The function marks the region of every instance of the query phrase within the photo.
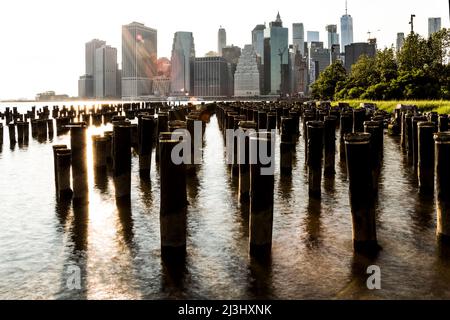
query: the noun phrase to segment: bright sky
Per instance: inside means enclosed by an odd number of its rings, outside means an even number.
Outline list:
[[[251,31],[256,24],[273,21],[278,10],[285,26],[289,27],[289,36],[292,37],[291,28],[293,22],[303,22],[306,30],[320,30],[321,41],[326,41],[325,24],[338,24],[345,9],[345,0],[311,0],[307,1],[293,0],[224,0],[220,1],[206,0],[166,0],[162,1],[146,0],[107,1],[93,0],[16,0],[0,2],[0,99],[23,98],[34,98],[36,93],[49,90],[76,96],[78,77],[84,73],[84,44],[94,38],[98,38],[119,49],[119,64],[121,57],[121,25],[136,21],[158,30],[158,57],[170,57],[173,35],[177,31],[193,31],[197,57],[211,50],[217,51],[217,31],[220,25],[225,26],[227,33],[227,44],[242,46],[251,42]],[[423,35],[427,35],[427,17],[442,17],[443,28],[450,26],[448,0],[429,0],[425,1],[413,0],[348,0],[348,9],[354,20],[354,42],[367,40],[367,31],[372,31],[378,39],[379,47],[389,46],[395,43],[397,32],[409,32],[409,20],[411,12],[416,14],[416,31]]]

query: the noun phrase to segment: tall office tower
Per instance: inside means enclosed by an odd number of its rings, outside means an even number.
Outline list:
[[[428,18],[428,36],[430,37],[432,34],[437,32],[441,30],[441,18]]]
[[[264,54],[264,35],[265,25],[259,24],[252,30],[252,44],[257,55],[261,58],[263,64]]]
[[[193,95],[193,65],[195,58],[195,51],[194,40],[192,32],[176,32],[174,36],[171,60],[171,90],[174,95],[184,95],[186,94]]]
[[[95,63],[96,59],[95,58],[97,49],[102,47],[102,46],[106,45],[106,41],[103,41],[98,39],[94,39],[85,44],[85,76],[92,76],[92,82],[90,81],[86,82],[86,93],[90,95],[85,97],[95,97],[96,92],[95,90],[96,82],[95,77],[96,67]],[[88,87],[92,84],[92,88]]]
[[[353,43],[353,21],[352,16],[348,14],[347,7],[347,0],[346,2],[345,13],[346,14],[341,17],[340,23],[341,21],[341,49],[344,50],[346,46],[352,43]]]
[[[397,52],[399,52],[403,46],[405,39],[405,34],[403,33],[397,33],[396,48]]]
[[[287,92],[289,85],[289,56],[288,33],[288,29],[283,27],[279,13],[278,13],[275,21],[271,22],[268,29],[267,27],[264,31],[264,93],[275,95],[288,93]]]
[[[221,26],[218,31],[218,51],[219,56],[222,56],[222,50],[226,45],[226,30]]]
[[[195,58],[194,67],[194,95],[200,97],[226,97],[231,96],[232,92],[230,92],[229,87],[230,80],[229,79],[230,74],[229,69],[229,65],[223,57],[205,57],[201,58]]]
[[[110,46],[104,46],[96,50],[95,61],[96,70],[95,75],[95,98],[110,98],[117,97],[117,49]]]
[[[328,43],[328,49],[331,49],[333,45],[338,44],[339,44],[339,35],[337,32],[337,25],[327,25],[326,27]]]
[[[157,30],[145,26],[144,24],[134,22],[130,24],[122,26],[122,98],[132,99],[142,96],[146,96],[151,94],[151,80],[157,73]]]
[[[303,23],[293,23],[293,28],[292,26],[293,34],[293,40],[294,52],[296,51],[300,51],[301,55],[303,56],[305,52],[304,51],[304,45],[305,41],[304,34],[304,28]]]
[[[257,55],[252,45],[245,45],[238,62],[236,70],[234,77],[234,96],[240,97],[245,96],[256,96],[260,95],[260,72],[261,66],[260,59]]]
[[[309,61],[308,60],[309,68],[309,84],[311,84],[317,80],[319,76],[331,63],[331,49],[325,49],[322,42],[311,42],[308,55]]]
[[[317,31],[307,31],[307,41],[309,45],[312,42],[318,42],[320,41],[319,32]]]
[[[356,63],[360,58],[363,54],[369,57],[374,57],[376,53],[376,44],[374,43],[354,43],[345,47],[345,67],[348,73],[349,71],[350,73],[352,65]]]

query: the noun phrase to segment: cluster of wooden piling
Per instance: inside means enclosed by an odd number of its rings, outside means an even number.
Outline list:
[[[266,163],[259,157],[261,149],[271,156],[275,155],[275,148],[280,148],[279,173],[286,178],[292,176],[296,150],[302,140],[304,144],[305,164],[307,170],[309,198],[321,199],[323,179],[334,179],[337,153],[341,162],[346,165],[349,187],[354,247],[356,251],[378,250],[375,213],[375,205],[383,160],[385,132],[400,137],[400,146],[417,175],[418,192],[428,196],[436,195],[438,225],[437,234],[443,240],[450,240],[450,134],[448,130],[448,116],[435,113],[422,113],[414,106],[398,106],[392,115],[376,108],[374,104],[365,104],[355,109],[344,103],[333,106],[328,102],[289,103],[279,102],[232,102],[194,106],[190,105],[173,107],[165,104],[134,103],[88,107],[59,107],[35,109],[22,114],[8,108],[0,116],[6,120],[11,145],[28,143],[30,125],[33,139],[44,140],[52,137],[55,126],[57,135],[70,132],[70,148],[65,145],[53,145],[56,195],[60,201],[73,199],[74,204],[85,204],[89,198],[86,150],[88,127],[112,124],[112,130],[92,137],[93,162],[95,170],[110,170],[113,176],[117,201],[131,201],[132,149],[139,155],[139,177],[149,181],[153,148],[159,170],[161,191],[160,214],[162,256],[183,256],[186,252],[186,235],[187,203],[186,182],[188,175],[196,173],[200,162],[202,145],[206,122],[211,114],[216,113],[219,126],[225,139],[229,131],[241,130],[245,140],[240,145],[237,136],[232,136],[233,150],[229,165],[231,178],[238,180],[238,200],[242,206],[249,206],[249,251],[252,256],[258,257],[270,255],[272,241],[274,178],[273,163]],[[182,156],[185,162],[175,163],[173,154],[183,143]],[[3,142],[3,124],[0,122],[0,148]]]

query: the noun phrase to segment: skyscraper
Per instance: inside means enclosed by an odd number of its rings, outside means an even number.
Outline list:
[[[341,17],[340,23],[341,21],[341,49],[345,51],[345,46],[349,45],[349,44],[353,43],[353,21],[352,16],[348,14],[347,7],[347,0],[346,2],[345,13],[346,14]]]
[[[171,60],[171,91],[176,95],[183,95],[186,93],[193,94],[193,65],[195,58],[195,51],[194,40],[192,32],[176,32],[174,36]]]
[[[252,44],[256,53],[261,58],[263,64],[264,54],[264,35],[265,25],[259,24],[252,30]]]
[[[230,73],[227,61],[222,57],[205,57],[201,58],[195,58],[194,69],[194,95],[200,97],[226,97],[232,94],[229,89],[229,84],[230,82],[229,77]]]
[[[80,88],[83,89],[79,93],[80,97],[90,98],[95,97],[96,92],[95,89],[96,83],[95,78],[96,68],[95,64],[96,60],[95,58],[97,49],[102,47],[102,46],[106,45],[106,42],[98,39],[94,39],[85,44],[85,75],[81,76],[79,81],[82,83]]]
[[[117,49],[106,45],[96,50],[95,61],[96,70],[95,75],[95,98],[111,98],[117,96],[117,90],[116,86],[117,80]]]
[[[151,94],[151,79],[157,74],[157,30],[145,26],[144,24],[134,22],[130,24],[122,26],[122,97],[130,99]]]
[[[292,26],[293,34],[293,40],[294,52],[299,50],[302,56],[304,55],[304,44],[305,40],[304,33],[304,28],[303,23],[293,23],[293,28]]]
[[[219,56],[222,56],[222,50],[226,45],[226,30],[221,26],[218,31],[218,52]]]
[[[403,33],[397,33],[396,48],[397,52],[399,52],[403,46],[405,39],[405,34]]]
[[[260,70],[261,66],[260,59],[257,55],[252,45],[245,45],[238,62],[236,70],[234,77],[234,95],[239,97],[244,96],[256,96],[260,95]]]
[[[328,45],[328,49],[331,49],[333,45],[338,44],[339,44],[339,35],[337,32],[337,25],[327,25],[325,29],[326,29],[327,33]]]
[[[331,50],[323,47],[323,42],[311,42],[309,48],[308,56],[309,60],[309,83],[311,84],[316,81],[319,76],[331,63]]]
[[[312,42],[319,42],[320,40],[319,31],[307,31],[307,41],[309,45]]]
[[[441,30],[441,18],[428,18],[428,36],[430,37],[432,34]]]
[[[289,83],[288,79],[289,73],[289,57],[288,34],[288,29],[283,27],[279,13],[278,13],[275,21],[271,22],[268,29],[267,27],[264,31],[264,90],[265,94],[270,94],[277,95],[286,93]]]

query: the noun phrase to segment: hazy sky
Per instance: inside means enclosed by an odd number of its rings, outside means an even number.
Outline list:
[[[303,22],[306,30],[320,30],[321,41],[326,41],[325,24],[338,24],[345,9],[345,0],[311,0],[307,1],[279,0],[274,1],[234,0],[213,1],[209,0],[167,0],[163,1],[143,0],[110,1],[90,0],[5,0],[0,3],[0,99],[19,98],[33,98],[36,93],[49,90],[76,96],[78,77],[84,73],[84,43],[94,38],[98,38],[119,49],[118,59],[121,60],[121,25],[136,21],[158,30],[158,57],[170,57],[173,35],[175,31],[193,31],[197,57],[211,50],[217,51],[217,30],[221,24],[227,29],[227,43],[242,46],[251,42],[251,31],[256,24],[273,21],[278,10],[285,25],[289,30],[290,43],[292,38],[291,27],[293,22]],[[367,40],[367,31],[373,31],[378,39],[379,47],[389,46],[395,42],[397,32],[408,32],[410,27],[408,23],[411,12],[416,14],[416,31],[423,35],[427,35],[427,17],[442,17],[443,28],[450,26],[448,0],[348,0],[349,12],[354,18],[354,42]]]

